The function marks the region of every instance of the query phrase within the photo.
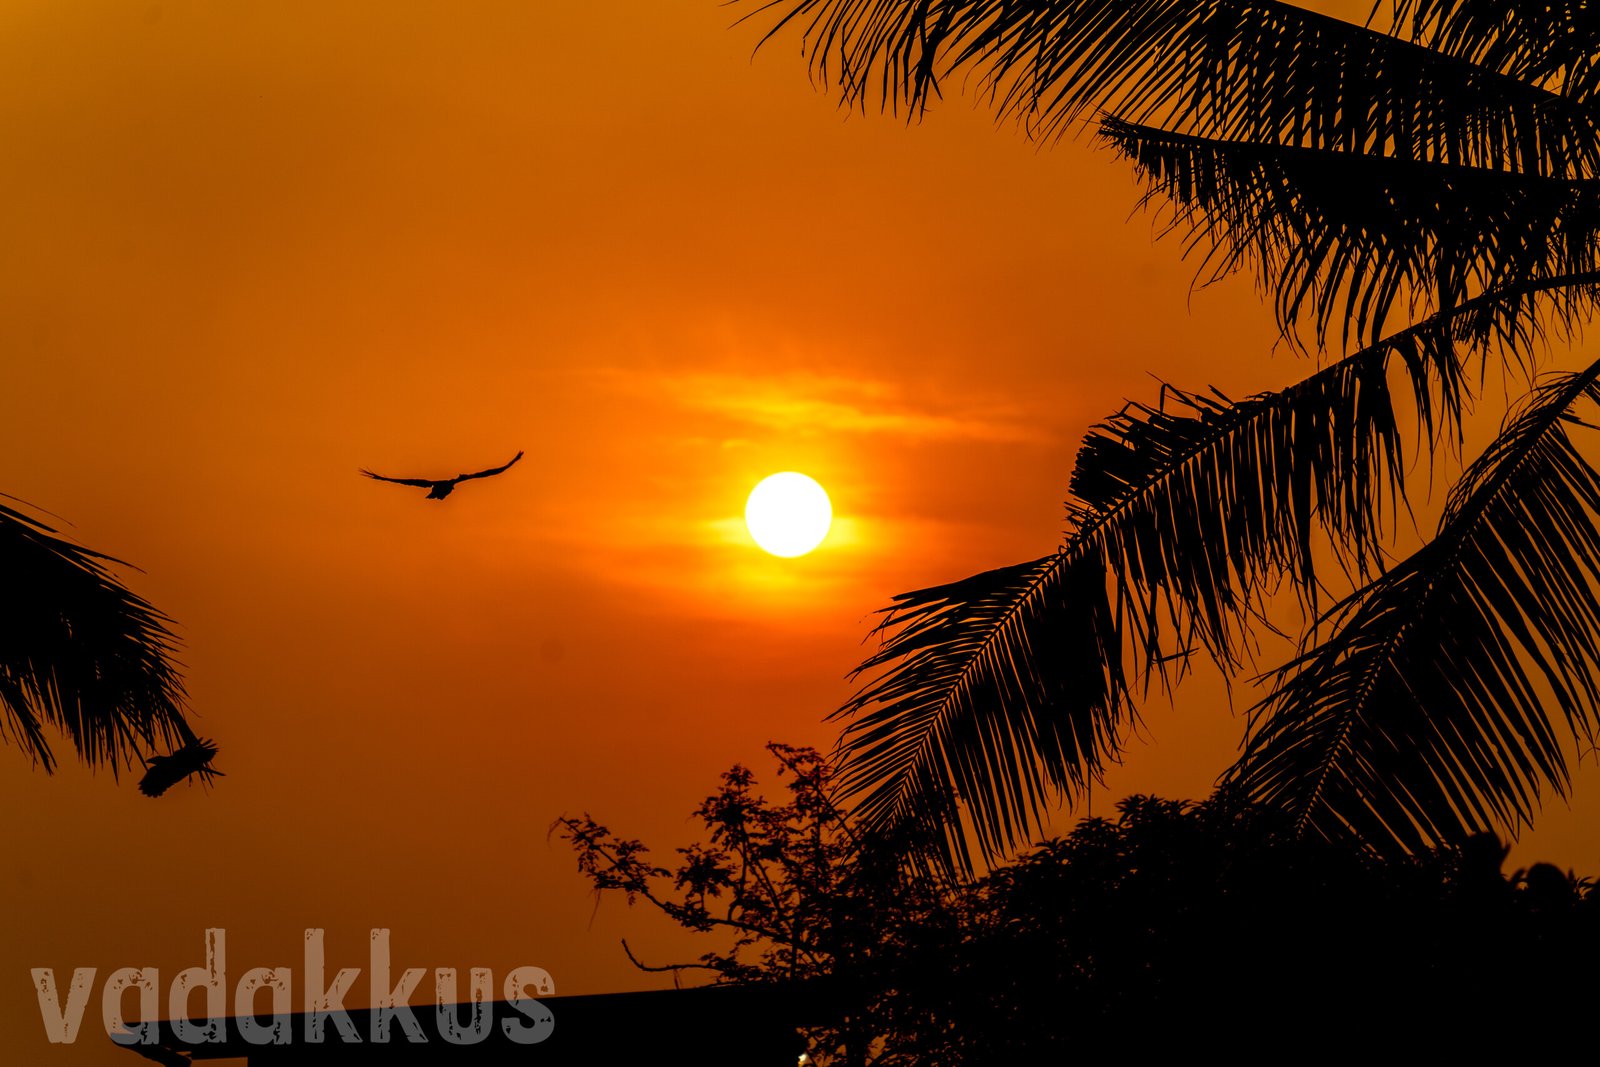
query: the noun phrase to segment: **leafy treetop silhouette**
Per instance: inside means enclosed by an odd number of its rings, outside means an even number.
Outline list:
[[[807,1055],[818,1065],[1010,1064],[1056,1062],[1095,1051],[1191,1053],[1196,1046],[1294,1050],[1313,1033],[1320,1048],[1370,1048],[1374,1033],[1416,1034],[1435,1054],[1525,1050],[1528,1033],[1518,1025],[1485,1033],[1483,1019],[1577,1018],[1599,991],[1590,961],[1600,944],[1600,897],[1590,884],[1546,864],[1504,875],[1505,848],[1489,834],[1467,840],[1465,846],[1388,859],[1297,833],[1284,814],[1223,791],[1200,803],[1127,797],[1112,818],[1090,818],[971,883],[950,887],[919,879],[856,833],[834,798],[829,764],[814,750],[769,744],[785,788],[779,798],[763,796],[751,771],[735,766],[694,814],[705,839],[679,849],[674,867],[656,864],[644,842],[616,835],[587,815],[556,821],[595,890],[641,900],[719,945],[694,963],[641,967],[658,971],[711,973],[721,982],[783,983],[807,1027]]]

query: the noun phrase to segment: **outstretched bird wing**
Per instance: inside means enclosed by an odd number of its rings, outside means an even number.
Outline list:
[[[502,466],[473,473],[460,475],[454,480],[459,481],[486,477],[499,474],[508,469],[523,457],[524,452],[520,450],[512,459]]]
[[[160,796],[169,788],[192,775],[208,784],[222,773],[210,765],[218,750],[216,744],[208,740],[190,736],[184,745],[170,754],[150,757],[146,762],[146,771],[139,784],[140,791],[150,797]]]
[[[434,480],[423,479],[395,478],[384,476],[362,467],[360,473],[370,478],[409,486],[424,487],[431,487],[435,484]]]

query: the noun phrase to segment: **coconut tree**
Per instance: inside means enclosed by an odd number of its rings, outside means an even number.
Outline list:
[[[175,640],[167,617],[118,581],[108,568],[120,561],[65,540],[40,519],[0,503],[0,559],[4,568],[7,596],[0,618],[0,735],[17,744],[48,774],[57,763],[46,727],[64,732],[85,764],[113,769],[144,764],[140,790],[153,797],[193,774],[207,781],[219,773],[210,766],[217,747],[195,735],[185,716],[185,689],[173,659]]]
[[[1590,740],[1600,717],[1600,477],[1582,450],[1600,394],[1600,362],[1541,377],[1534,356],[1590,316],[1600,284],[1600,13],[1576,0],[1537,5],[1471,0],[1394,0],[1361,25],[1273,0],[775,0],[751,11],[777,34],[800,34],[815,75],[837,85],[848,103],[920,114],[953,77],[1042,140],[1087,128],[1128,161],[1148,185],[1146,197],[1200,261],[1200,281],[1241,269],[1255,272],[1285,335],[1316,357],[1316,370],[1294,386],[1237,400],[1183,388],[1123,408],[1090,433],[1076,459],[1063,547],[1038,559],[896,597],[879,628],[884,643],[860,669],[864,687],[840,710],[845,774],[866,824],[922,843],[921,858],[969,867],[969,838],[986,854],[1013,849],[1037,829],[1048,804],[1080,794],[1124,745],[1140,684],[1195,650],[1238,672],[1271,593],[1292,589],[1307,622],[1298,654],[1265,677],[1242,758],[1222,778],[1252,799],[1285,809],[1300,832],[1395,853],[1528,824],[1546,791],[1566,794],[1572,739]],[[1405,508],[1407,425],[1429,450],[1462,447],[1462,413],[1491,360],[1525,384],[1492,444],[1463,464],[1431,540],[1395,563],[1394,519]]]

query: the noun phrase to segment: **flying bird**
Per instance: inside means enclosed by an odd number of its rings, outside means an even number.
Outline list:
[[[179,733],[184,744],[169,754],[153,756],[145,760],[146,771],[139,784],[141,792],[150,797],[158,797],[174,785],[192,776],[196,776],[207,785],[224,774],[210,765],[218,750],[216,743],[195,736],[182,722]]]
[[[427,499],[444,500],[461,481],[487,477],[500,474],[519,461],[525,453],[520,450],[513,458],[502,466],[473,473],[464,473],[448,479],[394,478],[381,475],[365,468],[360,468],[360,473],[370,478],[410,486],[429,488]]]

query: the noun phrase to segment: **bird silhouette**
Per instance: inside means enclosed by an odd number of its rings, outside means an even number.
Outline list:
[[[209,785],[216,777],[223,776],[223,772],[216,770],[210,763],[219,750],[215,743],[198,737],[180,719],[176,733],[182,744],[169,754],[152,756],[145,760],[146,771],[139,784],[141,792],[150,797],[158,797],[174,785],[193,775]]]
[[[365,468],[360,468],[360,473],[373,479],[429,489],[427,499],[444,500],[461,481],[487,477],[502,473],[520,460],[525,452],[519,451],[513,458],[502,466],[473,473],[464,473],[448,479],[396,478],[384,476]]]

